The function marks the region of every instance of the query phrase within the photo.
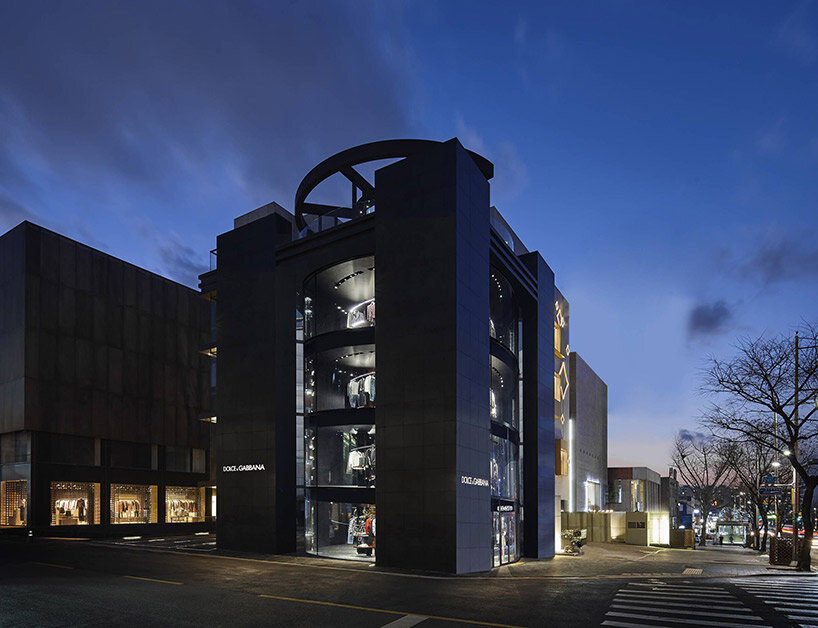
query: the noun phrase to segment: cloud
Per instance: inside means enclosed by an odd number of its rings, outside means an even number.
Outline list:
[[[194,288],[198,286],[198,276],[208,270],[201,253],[184,244],[178,234],[172,233],[166,238],[159,238],[157,242],[157,252],[168,277],[180,283]]]
[[[143,2],[91,1],[80,3],[56,3],[44,8],[36,3],[11,3],[0,22],[0,51],[9,62],[0,64],[0,187],[18,186],[45,177],[62,185],[122,191],[124,184],[174,203],[192,187],[204,195],[228,189],[239,207],[255,206],[274,199],[288,206],[301,177],[316,163],[337,150],[363,142],[408,134],[407,93],[412,88],[403,74],[383,59],[373,17],[374,7],[328,1],[306,7],[303,3]]]
[[[760,244],[747,260],[737,265],[738,273],[743,279],[758,280],[765,284],[770,284],[797,279],[818,277],[818,247],[810,246],[811,238],[803,237],[796,240],[787,236],[770,237]]]
[[[680,429],[678,433],[679,438],[684,441],[692,443],[699,443],[706,442],[712,440],[712,436],[705,434],[701,432],[692,432],[686,429]]]
[[[688,337],[693,338],[716,334],[723,332],[734,316],[724,300],[719,300],[714,302],[708,303],[698,304],[691,308],[688,317]]]
[[[36,214],[6,195],[0,194],[0,235],[22,222],[26,220],[33,222],[37,222],[38,218]]]
[[[775,33],[775,42],[780,48],[805,65],[810,65],[818,59],[818,38],[807,26],[814,23],[814,16],[810,17],[807,4],[802,4],[779,23]]]
[[[462,116],[457,116],[456,121],[456,132],[461,143],[468,149],[482,155],[493,162],[495,166],[495,175],[491,182],[492,203],[499,206],[513,200],[529,182],[527,166],[512,142],[504,141],[500,142],[495,146],[489,146],[475,129],[466,124]]]

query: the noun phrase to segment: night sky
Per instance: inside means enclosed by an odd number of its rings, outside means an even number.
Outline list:
[[[609,385],[609,465],[646,465],[665,473],[672,435],[681,427],[693,428],[706,399],[697,392],[707,355],[729,355],[736,336],[789,332],[803,319],[818,321],[818,2],[566,2],[562,3],[396,2],[41,2],[4,0],[0,14],[0,233],[27,219],[189,285],[207,266],[216,235],[231,228],[233,217],[273,200],[291,209],[297,183],[314,164],[338,150],[369,141],[398,137],[459,140],[495,162],[492,199],[529,247],[543,253],[571,305],[571,344]]]

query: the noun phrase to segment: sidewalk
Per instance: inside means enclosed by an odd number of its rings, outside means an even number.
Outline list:
[[[619,543],[591,543],[583,547],[584,555],[578,557],[559,555],[550,560],[525,560],[494,571],[498,576],[525,577],[602,578],[623,577],[723,577],[787,574],[798,575],[794,568],[770,566],[768,555],[738,546],[712,546],[698,547],[694,550],[636,546]]]

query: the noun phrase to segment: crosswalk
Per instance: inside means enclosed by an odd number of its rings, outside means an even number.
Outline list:
[[[722,586],[697,586],[692,584],[640,583],[632,582],[617,591],[601,625],[622,628],[643,628],[647,626],[667,627],[692,626],[727,628],[744,628],[751,626],[758,628],[766,625],[761,617],[757,615],[732,593]]]
[[[758,599],[770,608],[777,614],[786,616],[793,623],[802,626],[818,626],[818,577],[812,576],[794,577],[750,578],[732,581],[736,586]]]

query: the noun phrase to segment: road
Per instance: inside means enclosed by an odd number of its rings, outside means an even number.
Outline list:
[[[37,539],[33,542],[0,540],[0,626],[256,626],[336,626],[408,628],[412,626],[620,626],[773,626],[818,625],[818,579],[812,576],[696,578],[512,576],[502,569],[478,576],[454,577],[387,572],[361,564],[304,558],[263,560],[219,555],[209,551],[205,540],[188,552],[170,552],[142,545],[138,547],[75,541]]]

